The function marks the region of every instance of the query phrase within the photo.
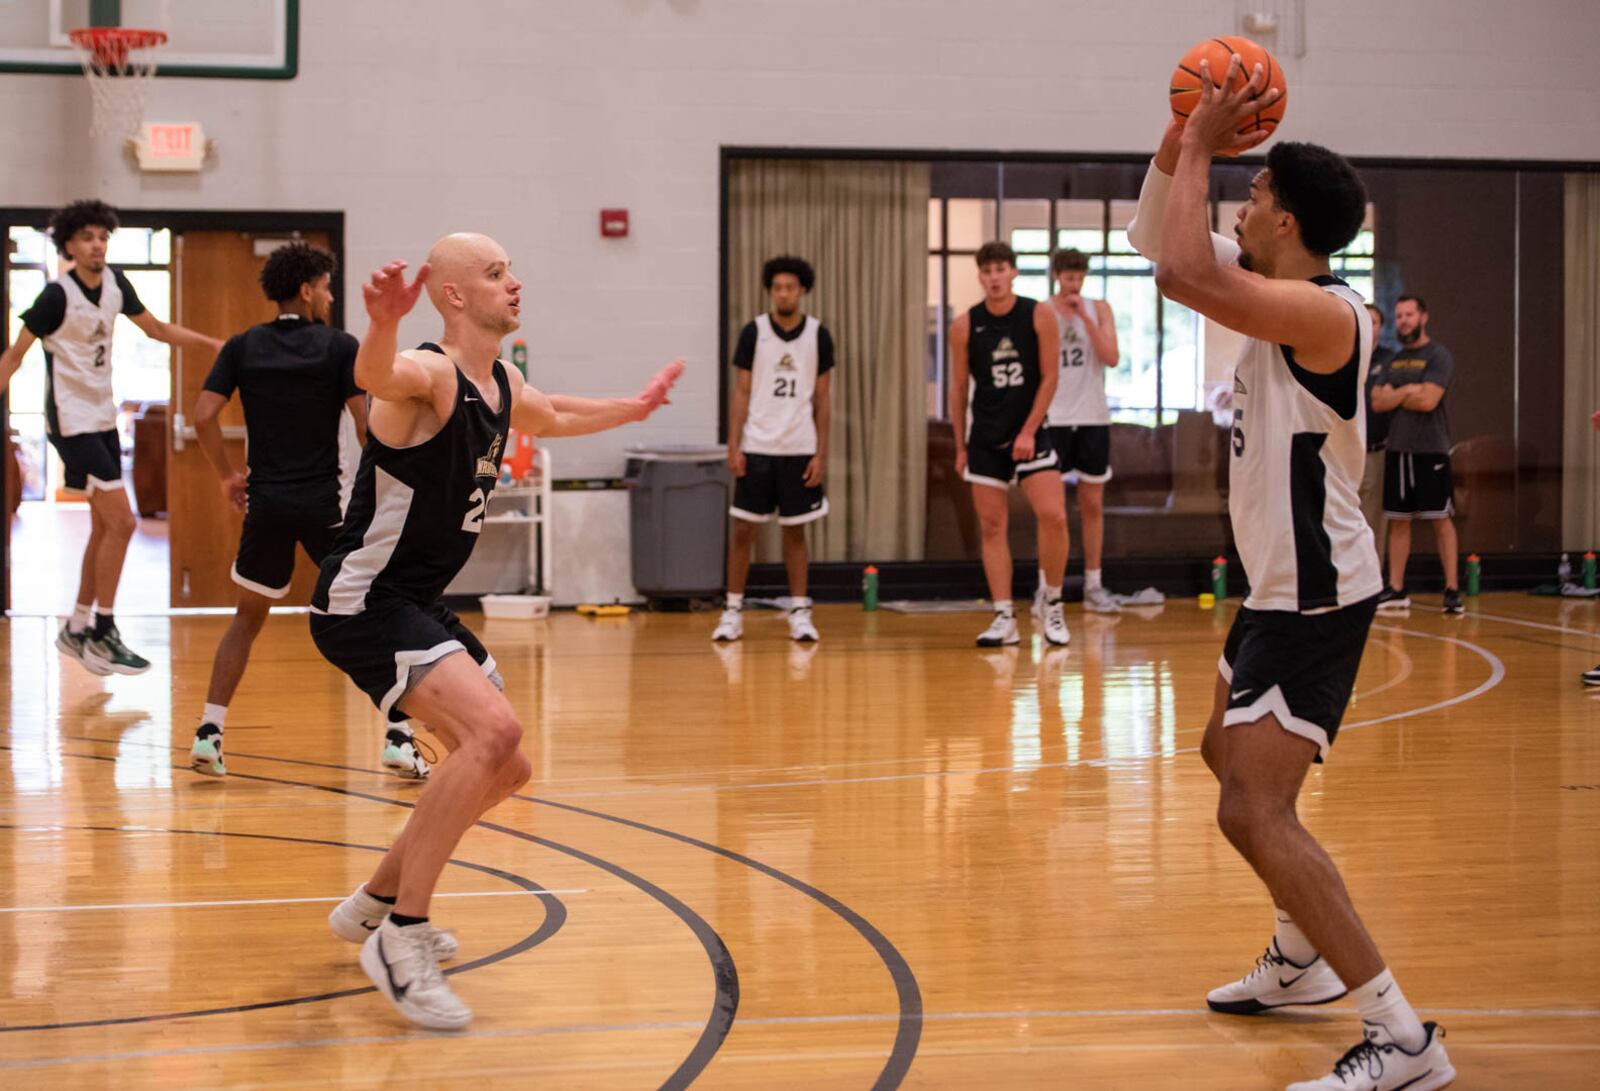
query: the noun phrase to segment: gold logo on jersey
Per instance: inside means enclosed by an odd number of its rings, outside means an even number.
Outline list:
[[[97,320],[96,328],[90,336],[90,340],[99,340],[108,338],[110,330],[102,318],[101,320]]]
[[[498,433],[490,446],[488,453],[477,461],[475,477],[483,477],[498,478],[500,474],[500,454],[504,437]]]
[[[1010,336],[1003,336],[998,344],[992,352],[992,360],[997,363],[1019,360],[1020,354]]]
[[[793,356],[786,352],[776,365],[776,371],[786,371],[791,372],[797,370]]]

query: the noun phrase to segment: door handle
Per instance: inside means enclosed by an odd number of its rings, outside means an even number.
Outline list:
[[[187,424],[185,416],[180,413],[173,416],[173,450],[179,452],[184,450],[187,442],[197,440],[198,436],[196,429]],[[244,425],[223,425],[221,429],[223,439],[231,441],[244,441],[248,433]]]

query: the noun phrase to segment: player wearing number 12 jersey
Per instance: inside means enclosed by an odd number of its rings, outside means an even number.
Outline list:
[[[1252,972],[1207,994],[1210,1008],[1226,1014],[1256,1014],[1284,1006],[1328,1003],[1349,993],[1363,1020],[1363,1036],[1323,1078],[1291,1084],[1289,1091],[1435,1091],[1455,1079],[1437,1024],[1421,1022],[1383,961],[1328,854],[1299,820],[1296,801],[1311,765],[1327,756],[1348,703],[1382,586],[1373,537],[1358,504],[1366,452],[1363,396],[1373,331],[1360,296],[1331,274],[1329,258],[1356,237],[1367,209],[1365,188],[1348,160],[1316,144],[1279,143],[1270,150],[1228,239],[1209,233],[1209,168],[1213,155],[1258,144],[1268,136],[1250,121],[1277,98],[1260,66],[1244,81],[1235,55],[1226,74],[1202,68],[1203,96],[1184,124],[1171,124],[1144,184],[1129,240],[1156,265],[1156,285],[1166,296],[1247,337],[1234,372],[1229,504],[1236,543],[1251,588],[1223,648],[1201,755],[1221,783],[1218,826],[1265,884],[1275,904],[1273,936]],[[1382,862],[1402,854],[1403,825],[1390,830]]]
[[[353,680],[392,721],[413,717],[428,726],[451,754],[430,777],[402,833],[368,880],[329,915],[330,928],[342,938],[363,944],[359,963],[381,993],[415,1024],[436,1029],[457,1029],[471,1021],[471,1010],[455,996],[436,965],[455,952],[455,941],[428,924],[429,901],[439,875],[468,826],[527,780],[532,768],[519,748],[522,727],[497,683],[494,659],[438,598],[467,561],[479,537],[510,427],[537,437],[589,434],[643,419],[664,403],[683,363],[668,365],[637,398],[599,400],[543,395],[497,357],[502,338],[520,326],[520,285],[501,246],[485,236],[462,234],[436,242],[413,284],[404,283],[405,262],[394,262],[375,273],[363,290],[371,324],[356,357],[355,381],[371,395],[369,434],[341,535],[325,561],[313,599],[311,634],[320,652]],[[443,338],[397,354],[397,327],[425,285],[445,324]]]

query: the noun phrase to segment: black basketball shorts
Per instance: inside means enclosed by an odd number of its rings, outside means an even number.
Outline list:
[[[311,614],[310,624],[313,641],[326,659],[346,674],[393,723],[409,718],[402,706],[405,695],[419,683],[432,666],[450,654],[465,651],[498,688],[503,688],[493,657],[453,612],[437,602],[427,608],[399,598],[368,599],[367,608],[357,615]]]
[[[103,431],[64,437],[49,435],[48,439],[63,462],[65,489],[92,495],[95,491],[123,488],[120,439],[116,428]]]
[[[1075,477],[1077,481],[1091,484],[1108,482],[1112,476],[1110,464],[1110,425],[1059,425],[1051,424],[1049,430],[1058,459],[1063,478]]]
[[[1230,631],[1219,663],[1219,672],[1230,689],[1223,721],[1225,727],[1256,722],[1271,713],[1285,730],[1316,742],[1319,751],[1315,761],[1324,761],[1349,702],[1376,607],[1375,597],[1341,608],[1311,615],[1287,611],[1260,611],[1241,606]]]
[[[271,599],[279,599],[288,594],[294,569],[296,544],[302,546],[312,561],[320,565],[332,547],[342,524],[342,515],[336,505],[321,509],[278,509],[252,499],[244,520],[238,551],[231,573],[232,580],[241,587]]]
[[[1385,515],[1391,519],[1442,519],[1453,515],[1453,483],[1450,456],[1446,453],[1414,453],[1389,450],[1385,454],[1383,507]]]
[[[730,515],[747,522],[762,523],[770,521],[775,511],[781,525],[796,525],[810,522],[829,514],[828,501],[822,486],[806,486],[804,479],[806,467],[814,455],[775,455],[747,453],[745,474],[736,479]]]
[[[970,436],[967,447],[967,465],[963,478],[970,483],[1005,489],[1037,473],[1058,471],[1060,464],[1049,427],[1041,427],[1036,434],[1034,457],[1026,462],[1018,462],[1012,458],[1013,439],[1000,444],[985,441],[974,443]]]

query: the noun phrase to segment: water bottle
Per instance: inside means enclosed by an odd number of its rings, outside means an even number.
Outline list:
[[[1583,556],[1582,575],[1582,581],[1585,589],[1596,589],[1596,553],[1592,551],[1586,551]]]
[[[864,611],[874,611],[878,608],[879,574],[878,569],[874,566],[870,565],[865,568],[862,582],[863,604]]]
[[[1558,568],[1558,585],[1563,589],[1572,582],[1572,576],[1573,572],[1568,553],[1561,553]]]
[[[512,362],[525,379],[527,374],[527,365],[528,355],[526,341],[518,339],[512,344]]]
[[[1211,574],[1212,592],[1218,602],[1227,598],[1227,563],[1226,558],[1220,555],[1214,558]]]
[[[1480,557],[1474,553],[1467,556],[1466,563],[1466,573],[1467,595],[1475,597],[1480,594],[1481,584],[1481,564]]]

